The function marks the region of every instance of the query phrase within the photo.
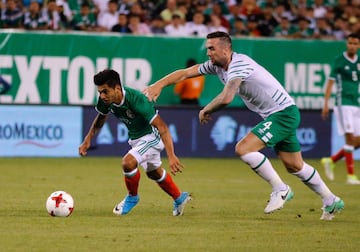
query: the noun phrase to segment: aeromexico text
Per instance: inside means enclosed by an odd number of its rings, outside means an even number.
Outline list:
[[[21,123],[16,123],[12,124],[0,124],[0,140],[42,140],[55,141],[62,140],[64,136],[64,131],[62,126],[49,124],[48,125],[42,124],[38,125]]]

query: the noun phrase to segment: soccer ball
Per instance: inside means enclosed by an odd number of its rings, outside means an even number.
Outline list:
[[[48,213],[52,216],[61,217],[65,217],[69,216],[73,212],[74,206],[74,201],[71,195],[68,193],[64,191],[54,191],[56,192],[51,193],[46,202],[46,208]]]

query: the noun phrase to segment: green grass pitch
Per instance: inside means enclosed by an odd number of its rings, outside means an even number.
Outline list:
[[[321,200],[295,177],[287,173],[278,160],[273,158],[272,162],[284,180],[291,185],[295,193],[294,199],[286,204],[283,209],[267,216],[263,212],[271,190],[269,185],[262,180],[238,159],[195,159],[185,158],[181,159],[185,167],[184,172],[173,177],[181,189],[193,193],[193,199],[186,207],[184,216],[172,217],[172,199],[142,172],[139,191],[140,201],[137,207],[126,216],[115,216],[112,212],[113,206],[123,199],[126,193],[122,175],[120,158],[87,158],[0,158],[0,251],[140,251],[163,252],[254,251],[358,251],[360,246],[360,186],[345,184],[346,173],[343,161],[339,162],[335,171],[335,181],[330,182],[323,176],[331,190],[344,199],[346,208],[332,221],[321,221]],[[51,217],[46,213],[45,203],[49,194],[57,190],[64,190],[72,194],[75,201],[75,209],[72,215],[66,218]],[[312,165],[323,175],[319,160],[306,160]],[[164,158],[164,168],[168,161]],[[356,169],[360,165],[357,160]]]

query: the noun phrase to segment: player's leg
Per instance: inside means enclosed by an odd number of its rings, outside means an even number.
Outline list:
[[[146,156],[147,158],[144,163],[146,163],[146,173],[148,177],[156,182],[162,190],[172,197],[173,201],[173,216],[178,216],[183,215],[184,209],[187,202],[191,200],[190,194],[187,192],[182,192],[177,185],[173,180],[171,174],[161,167],[162,163],[160,154],[164,147],[163,142],[159,141],[157,145],[154,146],[146,151]]]
[[[236,152],[244,162],[246,162],[255,172],[272,186],[272,192],[270,195],[270,199],[264,211],[266,213],[270,213],[283,207],[286,202],[292,199],[294,194],[289,185],[284,183],[269,161],[262,153],[258,152],[261,149],[265,147],[273,147],[291,134],[295,134],[298,125],[300,121],[300,115],[296,106],[290,106],[284,110],[271,115],[253,128],[250,133],[239,142],[236,147]]]
[[[337,117],[340,125],[338,125],[341,131],[345,136],[345,144],[343,148],[345,161],[347,172],[347,184],[360,184],[360,182],[357,178],[354,172],[354,163],[353,152],[355,148],[355,135],[359,135],[359,129],[358,129],[360,121],[360,112],[358,107],[354,106],[341,106],[337,108]]]
[[[334,171],[335,167],[335,163],[343,158],[345,153],[343,148],[339,150],[334,154],[329,157],[325,157],[321,158],[321,164],[323,165],[324,169],[325,175],[329,180],[333,181],[335,178]],[[333,110],[337,126],[337,130],[339,135],[343,136],[345,133],[343,126],[342,119],[343,112],[342,114],[341,111],[345,111],[347,110],[341,108],[341,106],[335,106]]]
[[[355,106],[335,106],[334,109],[334,113],[336,120],[338,133],[345,136],[345,145],[335,154],[328,158],[322,158],[321,161],[324,167],[326,177],[330,180],[334,180],[334,172],[335,164],[339,159],[345,158],[345,160],[347,171],[347,183],[352,184],[360,184],[360,182],[357,178],[354,172],[354,162],[353,153],[354,149],[359,148],[360,142],[358,137],[360,134],[360,129],[358,125],[360,124],[360,109]]]
[[[342,149],[340,149],[336,154],[330,157],[325,157],[321,158],[321,164],[322,164],[324,168],[325,176],[331,181],[333,181],[335,178],[334,172],[335,166],[335,162],[339,160],[340,159],[344,156],[344,150]],[[336,157],[338,158],[333,158]],[[336,161],[334,161],[335,159]]]
[[[137,161],[134,156],[129,153],[127,153],[124,157],[122,161],[122,163],[124,178],[125,182],[128,192],[129,195],[134,196],[138,195],[138,189],[140,178],[140,172],[138,168],[138,164]]]
[[[355,167],[353,154],[354,150],[358,147],[360,143],[359,138],[360,140],[360,108],[352,106],[351,107],[351,118],[346,118],[347,122],[353,126],[351,127],[345,127],[346,129],[345,140],[344,153],[347,170],[347,183],[350,184],[355,185],[359,185],[360,181],[355,174]]]
[[[169,173],[164,169],[160,167],[154,170],[148,171],[147,174],[148,177],[153,180],[156,181],[160,188],[170,196],[171,196],[174,201],[173,214],[175,216],[183,215],[184,209],[187,202],[191,200],[191,198],[188,192],[182,192],[173,180],[171,174]],[[160,153],[158,157],[159,158],[153,159],[151,161],[152,163],[156,162],[157,164],[160,160]]]
[[[323,214],[320,219],[331,220],[336,213],[341,211],[344,207],[344,202],[340,198],[333,194],[322,179],[320,175],[315,168],[303,161],[302,156],[300,151],[296,152],[289,152],[279,151],[278,153],[279,157],[282,161],[287,169],[289,173],[298,177],[304,184],[308,186],[311,190],[320,195],[323,203]]]
[[[138,188],[140,177],[140,173],[137,166],[141,165],[146,171],[147,165],[146,161],[148,157],[147,151],[151,150],[154,143],[157,138],[157,136],[153,134],[150,134],[134,140],[129,140],[129,143],[132,148],[122,159],[122,166],[126,185],[128,192],[127,196],[118,204],[115,207],[113,211],[116,214],[120,215],[124,215],[128,213],[137,205],[139,201]],[[160,141],[160,138],[157,140]]]
[[[119,215],[124,215],[128,213],[138,204],[139,200],[138,189],[140,178],[140,173],[138,167],[138,161],[131,153],[127,153],[122,160],[122,165],[125,183],[127,188],[128,192],[127,196],[118,204],[114,208],[112,213]]]
[[[298,177],[306,185],[312,190],[321,196],[323,203],[323,209],[324,211],[321,219],[331,220],[337,212],[344,208],[344,202],[330,191],[315,168],[304,162],[301,153],[301,149],[296,134],[296,130],[299,124],[299,123],[295,121],[300,121],[300,115],[298,110],[293,108],[288,111],[290,118],[286,118],[288,115],[283,115],[286,119],[286,125],[289,129],[289,135],[277,143],[274,147],[288,172]],[[285,129],[280,126],[276,128],[284,131]],[[287,120],[291,118],[298,118],[298,120]]]
[[[181,191],[180,190],[173,180],[170,174],[164,169],[160,167],[154,170],[148,171],[146,173],[148,177],[156,182],[162,190],[172,197],[175,201],[181,195]]]
[[[265,143],[256,136],[252,131],[237,143],[235,150],[236,154],[240,157],[240,159],[250,166],[250,168],[262,178],[270,184],[272,188],[272,192],[270,195],[270,199],[264,211],[266,213],[271,213],[274,211],[282,208],[286,201],[288,201],[293,198],[293,193],[290,187],[286,184],[285,184],[276,171],[267,157],[263,154],[258,151],[265,147]],[[258,125],[253,129],[255,129],[260,125]]]
[[[286,184],[282,180],[266,156],[257,150],[263,149],[265,146],[263,142],[256,136],[251,132],[238,142],[235,149],[236,153],[240,158],[243,161],[249,165],[252,169],[257,174],[271,185],[273,191],[278,191],[282,190],[286,188]]]
[[[346,133],[345,136],[345,144],[343,148],[344,149],[344,153],[345,161],[347,172],[347,183],[353,185],[360,184],[360,182],[355,174],[354,169],[354,160],[353,156],[354,146],[354,137],[352,133]]]
[[[135,156],[137,161],[144,169],[148,177],[153,180],[156,181],[160,188],[173,198],[174,202],[174,206],[173,213],[174,216],[182,215],[184,210],[185,205],[191,198],[188,192],[182,192],[173,180],[170,174],[166,170],[162,168],[161,152],[164,148],[164,145],[160,138],[158,134],[153,133],[145,136],[141,138],[141,142],[138,146],[134,147],[130,151],[131,154]]]
[[[162,168],[161,152],[164,148],[164,145],[158,135],[152,134],[149,136],[154,136],[147,140],[152,143],[151,148],[141,148],[140,153],[141,151],[143,159],[141,164],[149,178],[157,182],[161,189],[171,196],[174,200],[178,198],[182,194],[180,190],[173,180],[170,174],[166,170]],[[154,139],[159,139],[155,142]]]

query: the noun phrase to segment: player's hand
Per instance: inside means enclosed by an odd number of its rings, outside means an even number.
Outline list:
[[[202,109],[199,113],[199,121],[201,124],[205,124],[209,122],[211,119],[212,121],[212,119],[209,113],[208,113],[203,110]]]
[[[181,173],[184,167],[183,166],[180,162],[178,158],[175,156],[170,158],[169,159],[169,165],[171,170],[171,174],[175,176],[176,176],[177,173]]]
[[[87,155],[87,151],[90,147],[90,143],[86,141],[84,141],[79,147],[79,153],[81,156],[85,156]]]
[[[148,100],[152,102],[156,102],[157,99],[160,95],[162,89],[161,88],[159,85],[155,85],[153,84],[144,89],[143,93],[147,96]]]
[[[324,107],[321,112],[321,116],[323,120],[326,120],[327,119],[329,115],[329,111],[328,107],[324,106]]]

